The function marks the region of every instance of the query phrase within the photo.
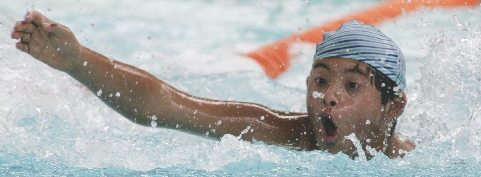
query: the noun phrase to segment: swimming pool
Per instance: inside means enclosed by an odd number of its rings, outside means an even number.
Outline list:
[[[61,1],[45,0],[8,3],[0,2],[0,71],[1,75],[0,130],[0,173],[10,175],[134,176],[146,175],[219,176],[233,175],[278,176],[350,175],[369,176],[374,175],[479,176],[481,156],[481,125],[480,106],[481,80],[480,61],[481,25],[481,8],[435,9],[424,9],[381,25],[380,29],[394,40],[404,52],[407,62],[407,86],[408,105],[398,124],[397,130],[417,143],[417,148],[404,159],[391,160],[381,154],[368,162],[358,159],[353,161],[344,154],[333,155],[320,151],[300,152],[278,147],[239,141],[235,135],[227,135],[220,142],[171,130],[143,127],[133,124],[109,108],[66,75],[50,68],[15,49],[9,35],[14,21],[22,18],[26,9],[37,9],[52,19],[70,27],[84,45],[114,59],[140,67],[182,90],[197,96],[221,99],[256,102],[277,109],[289,111],[305,111],[305,78],[309,72],[314,46],[310,44],[297,44],[291,51],[295,56],[291,68],[277,80],[269,80],[255,62],[240,55],[295,32],[301,31],[343,15],[374,5],[377,1],[274,1],[222,1],[218,0],[161,2],[148,0],[122,1],[107,0],[99,2],[93,0]]]

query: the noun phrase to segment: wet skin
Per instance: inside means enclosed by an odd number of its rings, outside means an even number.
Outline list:
[[[23,21],[19,22],[15,25],[11,37],[20,40],[16,45],[17,48],[51,67],[66,73],[84,85],[95,94],[101,89],[103,94],[98,96],[104,103],[130,120],[141,125],[150,126],[152,121],[156,122],[158,127],[163,127],[220,139],[225,134],[240,135],[242,131],[249,130],[240,137],[248,141],[259,141],[300,150],[308,150],[321,149],[332,153],[343,152],[353,158],[357,156],[349,140],[344,140],[344,136],[354,133],[364,144],[369,137],[372,146],[393,158],[399,154],[385,153],[391,149],[403,149],[408,151],[415,147],[408,142],[402,142],[395,136],[386,138],[385,133],[387,121],[401,114],[405,104],[405,96],[403,104],[393,104],[387,107],[399,108],[381,110],[379,91],[362,80],[366,78],[355,72],[344,72],[357,62],[346,59],[325,59],[317,61],[323,64],[327,67],[315,65],[307,80],[308,88],[307,101],[308,113],[298,113],[278,111],[258,104],[252,103],[215,100],[196,97],[178,90],[163,81],[136,67],[116,61],[111,61],[106,57],[80,45],[71,31],[66,27],[50,20],[38,12],[29,12]],[[337,127],[336,132],[338,137],[332,138],[322,133],[323,127],[322,122],[318,119],[320,114],[330,116]],[[345,83],[350,79],[360,79],[356,81],[360,86],[354,89],[347,89]],[[311,97],[314,91],[326,94],[323,99]],[[327,84],[320,82],[319,76],[323,76]],[[122,95],[113,97],[107,96],[118,92]],[[387,141],[386,147],[378,144],[383,141]],[[342,79],[338,74],[345,75]],[[372,122],[366,125],[366,120]],[[155,115],[156,119],[151,119]],[[328,134],[332,134],[330,129]]]
[[[316,61],[307,80],[308,93],[306,98],[309,118],[312,123],[315,135],[318,140],[318,147],[331,153],[335,153],[342,152],[351,156],[356,156],[356,149],[351,140],[346,140],[345,137],[353,133],[361,143],[364,150],[367,147],[375,148],[377,152],[383,152],[395,146],[399,146],[396,141],[398,137],[390,137],[390,123],[401,114],[406,103],[406,98],[403,92],[402,97],[390,102],[385,105],[381,104],[381,94],[372,83],[372,78],[365,63],[350,59],[338,58],[325,58]],[[317,94],[323,96],[314,96]]]

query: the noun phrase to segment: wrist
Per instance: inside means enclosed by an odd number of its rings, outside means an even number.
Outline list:
[[[72,61],[68,62],[71,64],[63,71],[71,75],[75,75],[75,74],[80,72],[83,70],[87,69],[86,67],[88,63],[92,63],[88,60],[91,60],[91,58],[93,51],[83,46],[80,46],[78,51],[80,52],[76,55],[78,57],[73,57],[69,59]]]

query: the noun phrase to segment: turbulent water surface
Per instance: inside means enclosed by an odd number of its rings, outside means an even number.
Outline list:
[[[52,19],[69,27],[82,44],[114,59],[140,67],[180,89],[197,96],[220,99],[256,102],[285,111],[305,111],[305,79],[309,71],[314,48],[313,44],[296,44],[291,52],[294,57],[291,68],[277,80],[268,79],[257,64],[241,54],[255,49],[265,44],[349,13],[374,5],[379,1],[257,1],[253,0],[237,1],[206,0],[202,1],[162,1],[142,0],[124,1],[104,0],[26,1],[0,1],[0,117],[0,173],[10,175],[71,175],[75,176],[144,175],[220,175],[314,176],[319,174],[330,175],[385,175],[390,174],[403,176],[424,175],[432,176],[449,175],[463,176],[467,175],[478,176],[481,158],[481,117],[480,113],[481,79],[481,8],[423,9],[382,24],[378,27],[394,40],[404,52],[407,64],[407,87],[408,105],[399,120],[397,130],[417,144],[417,148],[402,159],[391,160],[380,154],[367,163],[361,159],[352,160],[342,154],[333,155],[320,151],[300,152],[278,147],[239,141],[236,135],[227,135],[217,141],[166,129],[143,127],[133,124],[106,106],[91,93],[65,74],[52,69],[14,48],[15,40],[9,39],[13,24],[22,19],[27,10],[38,10]]]

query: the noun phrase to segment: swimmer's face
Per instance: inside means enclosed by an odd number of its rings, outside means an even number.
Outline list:
[[[364,145],[368,145],[379,150],[385,137],[385,133],[387,128],[386,118],[383,118],[386,112],[386,105],[381,104],[381,95],[373,83],[365,63],[350,59],[336,58],[327,58],[318,60],[314,63],[310,74],[307,79],[307,105],[309,117],[312,123],[318,143],[320,149],[333,153],[343,152],[349,155],[355,154],[356,149],[352,141],[344,137],[354,133],[358,140]]]

